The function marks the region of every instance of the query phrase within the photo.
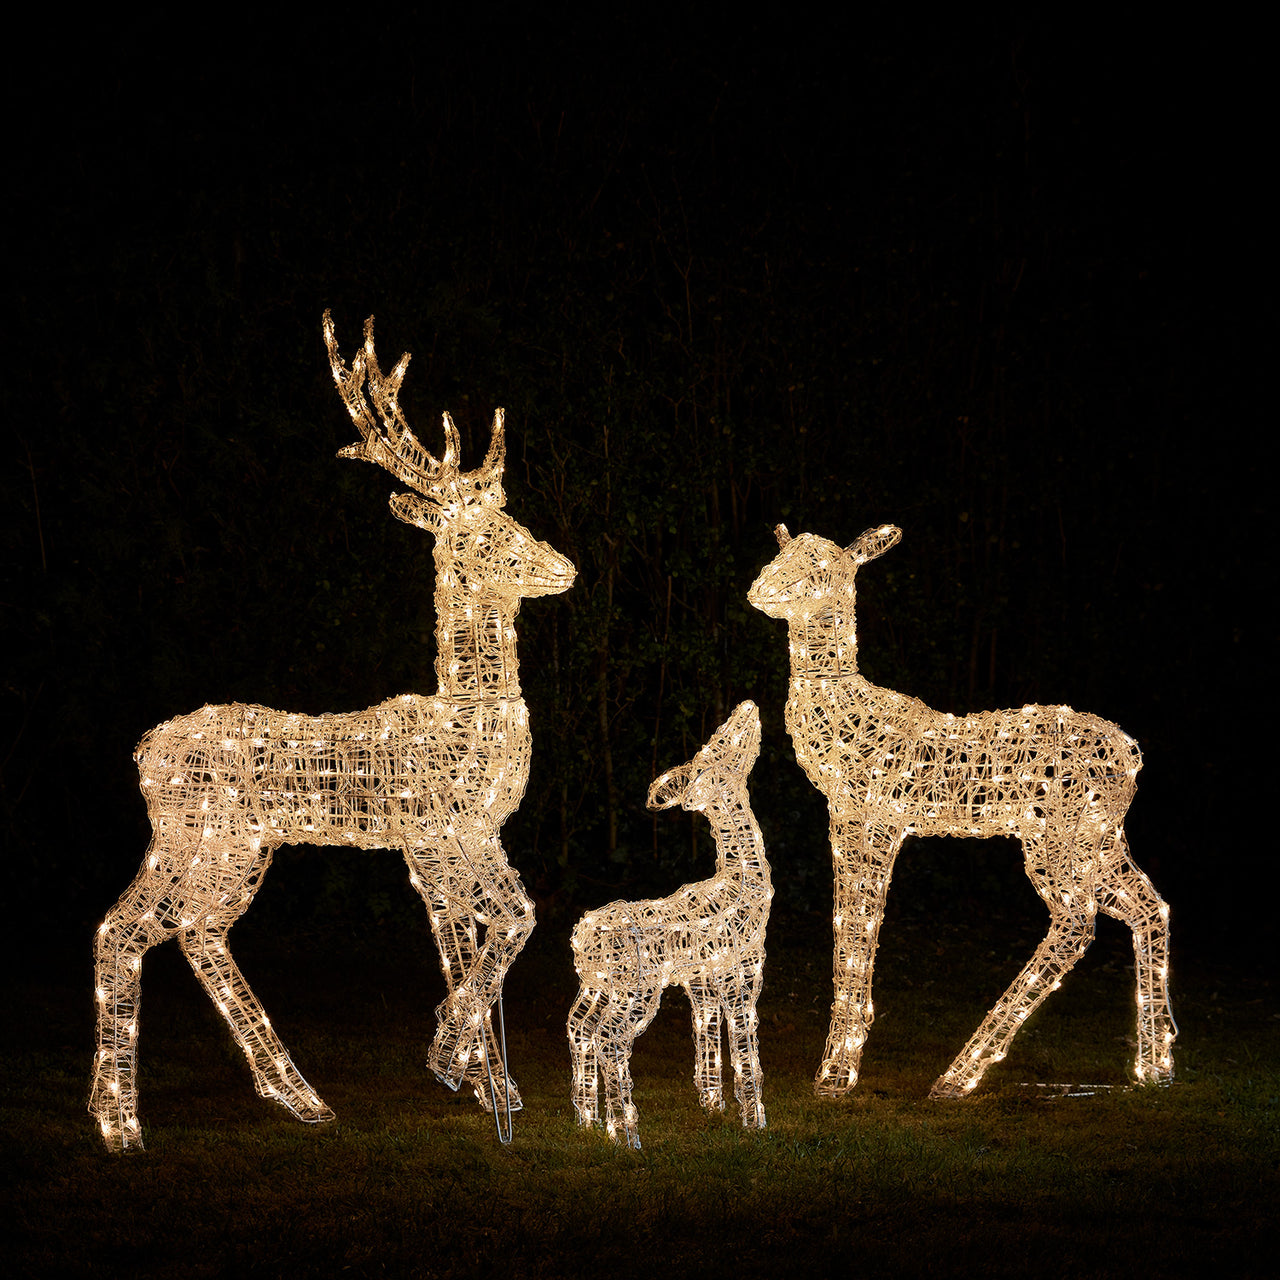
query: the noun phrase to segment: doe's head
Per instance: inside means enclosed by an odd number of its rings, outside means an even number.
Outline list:
[[[885,552],[901,539],[901,529],[892,525],[883,525],[866,531],[845,549],[830,540],[808,533],[792,537],[781,523],[775,530],[780,549],[778,555],[764,567],[748,591],[748,603],[770,616],[782,618],[802,618],[838,603],[852,604],[857,568]]]

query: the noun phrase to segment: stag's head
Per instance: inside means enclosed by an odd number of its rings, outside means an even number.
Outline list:
[[[651,785],[648,796],[648,807],[655,809],[671,808],[678,804],[688,811],[702,811],[718,797],[745,788],[747,777],[759,753],[761,730],[757,706],[750,700],[741,703],[691,760],[662,774]]]
[[[895,526],[885,525],[868,530],[846,548],[808,532],[792,537],[781,523],[775,530],[780,552],[761,572],[748,591],[748,603],[770,616],[799,621],[811,615],[839,606],[851,611],[854,601],[854,584],[857,568],[895,545],[901,537],[901,530]]]
[[[326,310],[323,317],[325,341],[335,382],[362,439],[340,450],[338,456],[376,462],[414,491],[391,495],[390,504],[395,516],[434,535],[460,587],[526,597],[563,592],[574,583],[575,568],[567,558],[534,537],[506,512],[502,480],[505,452],[503,409],[495,410],[489,449],[482,465],[471,473],[460,470],[460,444],[457,429],[448,411],[443,414],[445,448],[439,460],[420,443],[409,428],[397,401],[411,355],[404,353],[389,374],[382,374],[375,354],[372,315],[365,321],[365,342],[348,369],[338,351],[330,312]]]

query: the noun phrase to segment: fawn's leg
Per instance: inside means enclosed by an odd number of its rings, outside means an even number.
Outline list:
[[[569,1015],[567,1027],[572,1059],[572,1098],[579,1125],[590,1126],[600,1120],[596,1039],[597,1028],[608,1003],[607,995],[583,983]]]
[[[933,1085],[929,1096],[936,1098],[956,1098],[968,1096],[977,1086],[988,1067],[1004,1058],[1010,1043],[1027,1018],[1060,983],[1061,977],[1070,970],[1092,942],[1094,929],[1094,915],[1084,909],[1069,914],[1055,910],[1047,935],[1037,948],[1032,958],[1015,979],[944,1074]]]
[[[829,1034],[822,1063],[815,1078],[815,1092],[821,1096],[839,1096],[856,1085],[862,1049],[874,1016],[871,995],[873,965],[894,861],[901,846],[902,836],[898,830],[872,823],[841,822],[832,817],[831,836],[835,880],[834,939],[834,997]]]
[[[1173,1077],[1172,1043],[1177,1034],[1168,994],[1168,907],[1156,892],[1148,877],[1131,861],[1122,829],[1117,828],[1102,852],[1102,869],[1097,881],[1097,905],[1103,912],[1125,923],[1132,933],[1137,989],[1137,1052],[1134,1070],[1139,1083],[1169,1083]]]
[[[651,1023],[659,1006],[662,988],[654,986],[631,994],[616,992],[610,1000],[598,1028],[596,1037],[600,1067],[605,1082],[605,1125],[610,1138],[616,1142],[624,1139],[631,1148],[640,1149],[637,1111],[632,1101],[632,1081],[629,1064],[634,1039]]]
[[[762,1093],[762,1072],[758,1055],[757,1032],[758,1027],[757,1004],[762,985],[763,956],[748,964],[746,972],[739,971],[726,976],[719,985],[719,993],[728,1027],[731,1061],[734,1073],[735,1090],[744,1128],[764,1128],[766,1121]]]
[[[695,1082],[702,1106],[709,1111],[724,1109],[725,1101],[722,1080],[721,1026],[721,1005],[710,983],[705,978],[694,978],[683,985],[690,999],[695,1047]]]

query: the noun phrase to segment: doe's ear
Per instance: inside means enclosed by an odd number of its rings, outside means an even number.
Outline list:
[[[785,548],[791,539],[791,536],[788,531],[785,524],[780,523],[776,527],[774,532],[780,549]]]
[[[892,525],[883,525],[866,531],[855,540],[846,550],[859,566],[876,558],[895,545],[902,537],[901,529]]]

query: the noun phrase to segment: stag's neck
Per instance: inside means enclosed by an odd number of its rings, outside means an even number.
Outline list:
[[[521,694],[514,622],[520,604],[520,600],[487,592],[473,592],[463,587],[440,585],[436,593],[437,626],[436,630],[437,648],[436,667],[440,696],[462,702],[478,702],[520,698]]]
[[[839,679],[857,675],[857,648],[854,610],[851,605],[847,608],[831,608],[789,622],[789,637],[791,672],[792,679]]]

